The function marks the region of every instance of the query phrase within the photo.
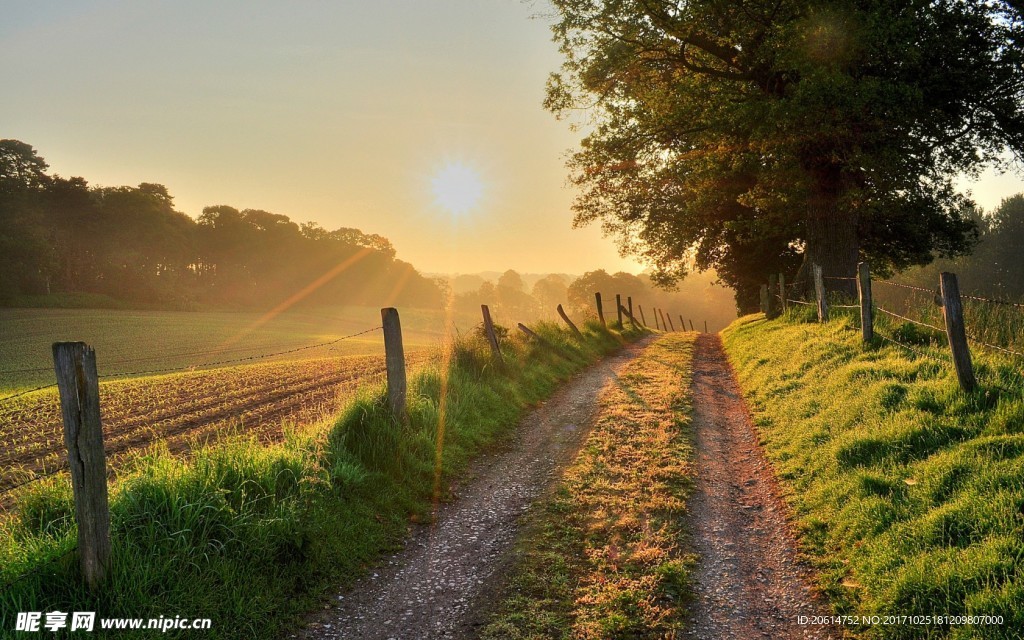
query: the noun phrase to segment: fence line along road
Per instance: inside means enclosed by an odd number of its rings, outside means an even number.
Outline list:
[[[825,280],[845,281],[856,280],[860,305],[833,305],[833,308],[859,309],[864,343],[870,343],[876,333],[873,328],[875,310],[895,319],[931,329],[946,335],[952,360],[960,387],[966,391],[971,391],[977,387],[968,341],[1012,356],[1024,358],[1024,353],[1007,347],[989,343],[970,333],[964,319],[963,299],[1024,309],[1024,304],[972,295],[961,295],[956,275],[948,272],[941,272],[937,291],[922,287],[889,281],[876,281],[881,284],[927,294],[933,297],[942,308],[944,328],[900,314],[872,302],[870,272],[866,263],[859,263],[857,277],[823,276],[820,265],[812,264],[816,300],[812,302],[787,297],[784,277],[779,274],[778,281],[779,297],[783,302],[817,307],[819,322],[825,322],[828,317],[827,291],[824,285]],[[776,288],[774,274],[761,289],[762,311],[770,318],[773,312],[774,297],[768,294]],[[924,352],[894,338],[877,334],[882,340],[897,345],[922,356],[939,360],[936,356]]]

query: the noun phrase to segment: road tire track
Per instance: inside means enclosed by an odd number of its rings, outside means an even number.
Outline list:
[[[689,529],[699,561],[693,579],[694,593],[688,637],[710,640],[745,640],[794,638],[827,639],[840,637],[834,628],[799,624],[799,616],[827,615],[828,611],[813,594],[811,570],[798,558],[797,542],[787,519],[788,512],[769,462],[765,458],[735,378],[717,335],[700,335],[697,340],[693,363],[694,441],[696,452],[696,484],[689,502]]]

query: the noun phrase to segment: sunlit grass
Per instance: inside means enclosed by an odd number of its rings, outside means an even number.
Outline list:
[[[1006,372],[1013,363],[975,351],[979,390],[962,393],[940,340],[925,336],[913,344],[930,358],[884,342],[865,347],[853,319],[841,315],[825,325],[800,321],[807,312],[797,311],[771,323],[756,315],[740,319],[725,332],[726,347],[751,406],[764,446],[787,490],[806,543],[821,572],[820,585],[840,613],[863,615],[1002,615],[1005,622],[1000,626],[894,625],[858,629],[864,636],[886,638],[1018,638],[1024,622],[1024,383]],[[884,332],[908,330],[883,323]]]

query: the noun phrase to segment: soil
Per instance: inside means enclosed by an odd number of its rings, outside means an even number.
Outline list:
[[[331,603],[308,619],[305,628],[289,635],[307,640],[342,638],[356,640],[473,638],[493,607],[493,600],[515,560],[510,553],[522,516],[558,479],[561,469],[576,455],[592,424],[601,390],[647,343],[642,341],[584,372],[524,418],[514,442],[504,451],[480,459],[453,502],[440,506],[433,523],[416,529],[403,550],[383,561],[375,570],[335,596]],[[755,430],[718,336],[703,334],[697,337],[693,366],[693,418],[697,475],[686,524],[699,560],[693,576],[694,595],[686,637],[714,640],[741,640],[799,638],[829,639],[841,637],[836,628],[800,624],[799,617],[828,614],[825,606],[812,590],[812,570],[798,557],[798,545],[772,469],[761,450]]]
[[[839,638],[836,629],[799,623],[799,616],[827,615],[827,609],[813,593],[811,569],[799,559],[797,542],[770,463],[766,459],[718,335],[700,335],[696,344],[692,385],[696,463],[696,484],[688,506],[689,518],[688,526],[699,561],[693,578],[695,595],[688,637],[712,640],[736,639],[741,640],[795,638]]]
[[[304,631],[290,636],[311,639],[343,638],[347,640],[472,638],[512,559],[509,552],[519,530],[521,516],[558,476],[561,469],[575,457],[593,422],[600,392],[650,339],[633,344],[578,375],[523,419],[511,445],[502,451],[477,460],[467,482],[455,490],[456,500],[439,508],[431,524],[417,529],[401,552],[387,559],[368,575],[335,596],[333,604],[310,619]]]

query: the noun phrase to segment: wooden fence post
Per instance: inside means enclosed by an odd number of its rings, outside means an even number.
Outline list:
[[[638,330],[639,328],[635,319],[630,311],[623,306],[622,311],[627,317],[630,321],[633,328]]]
[[[665,316],[663,310],[659,308],[657,312],[661,320],[662,330],[668,331],[668,326],[665,320]]]
[[[704,320],[704,333],[708,333],[707,322],[708,321]]]
[[[602,298],[600,292],[595,292],[596,306],[600,322],[603,327],[606,327],[606,324],[603,309]]]
[[[531,338],[538,342],[538,343],[550,348],[554,348],[554,346],[547,340],[530,329],[522,323],[518,323],[518,328],[524,333]]]
[[[768,285],[762,284],[759,290],[759,307],[761,312],[765,313],[766,317],[768,316],[768,306],[767,299],[768,301],[769,292]]]
[[[571,321],[565,312],[561,304],[557,305],[557,311],[560,316],[577,336],[582,337],[582,334],[575,324]]]
[[[633,305],[631,296],[627,296],[627,303],[626,307],[628,311],[628,316],[631,320],[635,329],[636,327],[635,319],[633,321]]]
[[[384,338],[388,404],[393,415],[400,421],[406,421],[406,404],[407,382],[403,341],[400,320],[397,308],[381,308],[381,313]]]
[[[785,278],[784,274],[779,273],[779,289],[781,310],[784,312],[787,311],[788,307],[787,295],[785,282]]]
[[[616,304],[617,314],[618,328],[621,330],[623,327],[623,316],[622,312],[621,295],[616,293]]]
[[[686,324],[681,314],[679,314],[679,317],[681,325],[681,331],[686,331]]]
[[[862,338],[864,343],[870,343],[873,339],[873,320],[871,282],[870,278],[869,265],[865,262],[858,263],[858,278],[857,282],[860,305],[860,310],[862,329]]]
[[[692,319],[689,319],[689,322],[690,330],[693,331],[695,330],[692,321]]]
[[[778,315],[778,305],[775,304],[775,293],[777,277],[776,274],[770,274],[768,280],[766,295],[766,317],[769,319],[775,319]]]
[[[485,334],[491,347],[492,353],[495,358],[501,358],[501,354],[490,313],[487,305],[481,305],[482,314],[484,323]]]
[[[828,318],[828,313],[825,287],[821,266],[813,264],[813,273],[814,283],[817,299],[817,306],[819,322],[825,322]]]
[[[943,272],[940,275],[940,286],[946,331],[953,358],[955,368],[960,385],[963,390],[968,392],[975,389],[976,385],[965,329],[961,299],[956,274]]]
[[[671,317],[671,313],[667,314],[667,319],[669,324],[670,330],[674,332],[675,331],[674,326],[674,324]]]
[[[661,327],[659,323],[658,317],[657,308],[653,308],[652,313],[653,314],[656,325],[656,329],[661,330]]]
[[[641,321],[642,325],[646,327],[646,320],[642,309],[642,305],[638,305],[638,309],[641,316]]]
[[[84,342],[59,342],[52,345],[55,371],[59,393],[74,501],[81,571],[89,588],[95,591],[105,579],[111,556],[110,525],[105,455],[100,413],[98,381],[95,351]]]

